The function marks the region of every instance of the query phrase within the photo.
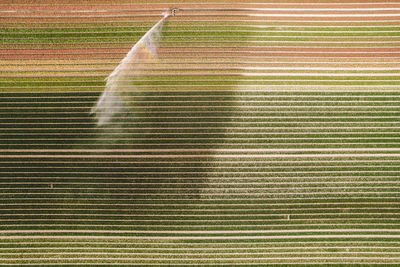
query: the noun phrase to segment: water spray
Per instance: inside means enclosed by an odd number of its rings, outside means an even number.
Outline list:
[[[158,59],[158,42],[161,37],[163,24],[170,15],[175,16],[175,13],[180,9],[174,8],[162,14],[163,18],[154,25],[131,49],[118,65],[110,74],[106,79],[106,85],[103,93],[96,104],[91,111],[97,117],[97,126],[105,126],[110,123],[116,114],[125,114],[129,112],[128,104],[126,103],[125,98],[129,98],[129,92],[124,91],[128,87],[130,92],[135,91],[135,86],[130,84],[130,80],[143,75],[142,71],[140,67],[149,63],[155,63]]]
[[[104,91],[96,104],[91,111],[97,117],[97,126],[105,126],[111,123],[112,119],[118,114],[129,114],[129,105],[126,99],[132,99],[129,93],[135,91],[135,86],[129,82],[144,74],[141,66],[145,66],[151,63],[157,62],[158,58],[158,42],[161,37],[163,25],[166,19],[171,16],[175,17],[177,12],[186,11],[242,11],[238,9],[184,9],[174,7],[163,13],[163,17],[136,43],[118,65],[110,74],[106,79],[106,85]],[[126,88],[130,88],[127,93]]]

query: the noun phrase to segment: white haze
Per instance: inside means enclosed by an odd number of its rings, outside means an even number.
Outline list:
[[[106,85],[103,93],[96,104],[92,109],[92,113],[94,113],[97,119],[97,126],[105,126],[111,123],[112,119],[118,114],[127,113],[129,109],[123,100],[124,96],[135,90],[135,86],[130,81],[143,74],[143,70],[146,68],[147,64],[157,58],[158,42],[161,36],[163,25],[166,19],[171,14],[165,13],[163,18],[150,29],[132,48],[125,57],[109,76],[106,79]],[[151,54],[153,60],[149,59],[147,54]]]

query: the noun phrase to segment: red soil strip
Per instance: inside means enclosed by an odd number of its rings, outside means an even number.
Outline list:
[[[381,3],[385,4],[389,1],[386,0],[334,0],[307,0],[303,1],[295,0],[285,0],[285,3],[292,3],[297,5],[307,4],[324,3],[328,4],[335,3],[341,4],[350,3],[374,3],[372,4]],[[109,5],[110,1],[108,0],[51,0],[52,4],[55,5]],[[34,5],[48,5],[49,1],[47,0],[3,0],[1,4],[8,5],[25,5],[29,4]],[[242,4],[244,3],[251,4],[255,2],[259,2],[261,1],[249,0],[202,0],[201,3],[209,3],[216,4],[214,3],[237,4],[237,3]],[[170,2],[171,4],[175,3],[179,3],[186,2],[183,0],[141,0],[136,2],[141,2],[149,5],[154,5],[162,3],[166,3]],[[132,0],[114,0],[113,3],[121,5],[126,4],[132,4]],[[263,3],[276,3],[276,0],[264,0]]]
[[[388,21],[400,21],[400,16],[382,17],[308,17],[257,17],[238,15],[240,16],[231,16],[220,14],[208,14],[203,16],[181,15],[169,18],[169,21],[174,22],[200,22],[204,21],[227,22],[261,22],[297,21],[302,22],[302,21],[325,22],[352,22],[367,21],[371,22]],[[136,23],[145,22],[156,23],[162,16],[157,14],[153,16],[137,16],[130,14],[117,17],[104,17],[100,16],[82,17],[36,17],[25,18],[21,16],[17,17],[0,17],[0,23],[75,23],[98,23],[111,22],[115,23],[129,22]]]
[[[154,9],[168,9],[172,7],[187,8],[211,9],[212,8],[226,9],[263,8],[311,8],[352,8],[356,9],[361,8],[400,8],[400,3],[368,3],[365,1],[361,1],[366,4],[349,4],[343,5],[342,3],[320,4],[316,5],[313,3],[288,3],[288,0],[284,3],[250,3],[252,4],[247,3],[243,4],[244,2],[231,4],[227,3],[214,4],[204,3],[195,3],[191,4],[185,3],[180,3],[176,0],[176,4],[131,4],[132,3],[124,4],[109,4],[109,3],[90,5],[92,4],[70,5],[61,4],[59,5],[55,4],[49,5],[48,4],[42,5],[0,5],[0,10],[6,10],[21,11],[25,10],[30,11],[44,11],[42,10],[51,11],[70,11],[91,10],[95,11],[100,10],[136,10],[141,9],[145,10]]]
[[[84,12],[73,11],[69,12],[63,12],[66,10],[53,10],[45,11],[41,10],[32,12],[23,10],[16,12],[11,12],[1,13],[3,18],[26,18],[35,17],[39,18],[44,17],[54,17],[52,16],[73,18],[80,17],[84,18],[87,17],[109,17],[125,15],[145,16],[161,16],[162,10],[152,10],[146,9],[142,10],[138,9],[130,9],[128,10],[88,10]],[[267,11],[259,10],[231,10],[227,11],[221,10],[188,10],[177,13],[177,17],[188,16],[194,17],[197,16],[248,16],[248,14],[266,15],[267,16],[273,14],[287,14],[288,12],[292,15],[349,15],[353,16],[358,14],[359,15],[377,14],[377,11],[363,10],[354,10],[350,11],[342,10],[327,11],[321,10],[310,11],[296,10],[290,10],[286,11],[274,10]],[[386,10],[378,12],[381,15],[386,15],[395,14],[400,15],[398,10]]]

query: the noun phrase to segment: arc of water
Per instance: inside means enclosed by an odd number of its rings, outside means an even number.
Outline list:
[[[106,79],[106,85],[102,94],[96,104],[92,109],[91,112],[95,114],[97,119],[97,126],[103,126],[110,122],[114,115],[123,112],[125,105],[120,95],[127,87],[130,76],[132,78],[141,74],[140,67],[147,63],[157,59],[158,41],[160,39],[164,22],[171,14],[170,12],[166,12],[161,20],[154,25],[131,49],[109,76]]]

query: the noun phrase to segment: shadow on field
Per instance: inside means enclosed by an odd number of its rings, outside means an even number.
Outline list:
[[[111,188],[121,187],[119,192],[129,192],[131,199],[153,200],[168,199],[174,200],[201,199],[201,193],[207,186],[207,178],[213,164],[212,150],[220,147],[226,132],[225,123],[230,121],[229,115],[220,121],[210,118],[210,108],[205,99],[211,100],[207,92],[194,93],[190,92],[156,92],[135,92],[128,108],[124,108],[107,126],[96,127],[97,136],[92,148],[108,151],[102,160],[103,178],[108,182],[103,186]],[[228,103],[218,107],[216,113],[222,110],[230,110],[232,105]],[[234,103],[235,97],[229,93],[224,93],[223,98]],[[207,150],[211,152],[202,152],[212,157],[201,157],[197,149]],[[211,139],[214,135],[218,137],[218,142]],[[201,96],[202,101],[194,101]]]

